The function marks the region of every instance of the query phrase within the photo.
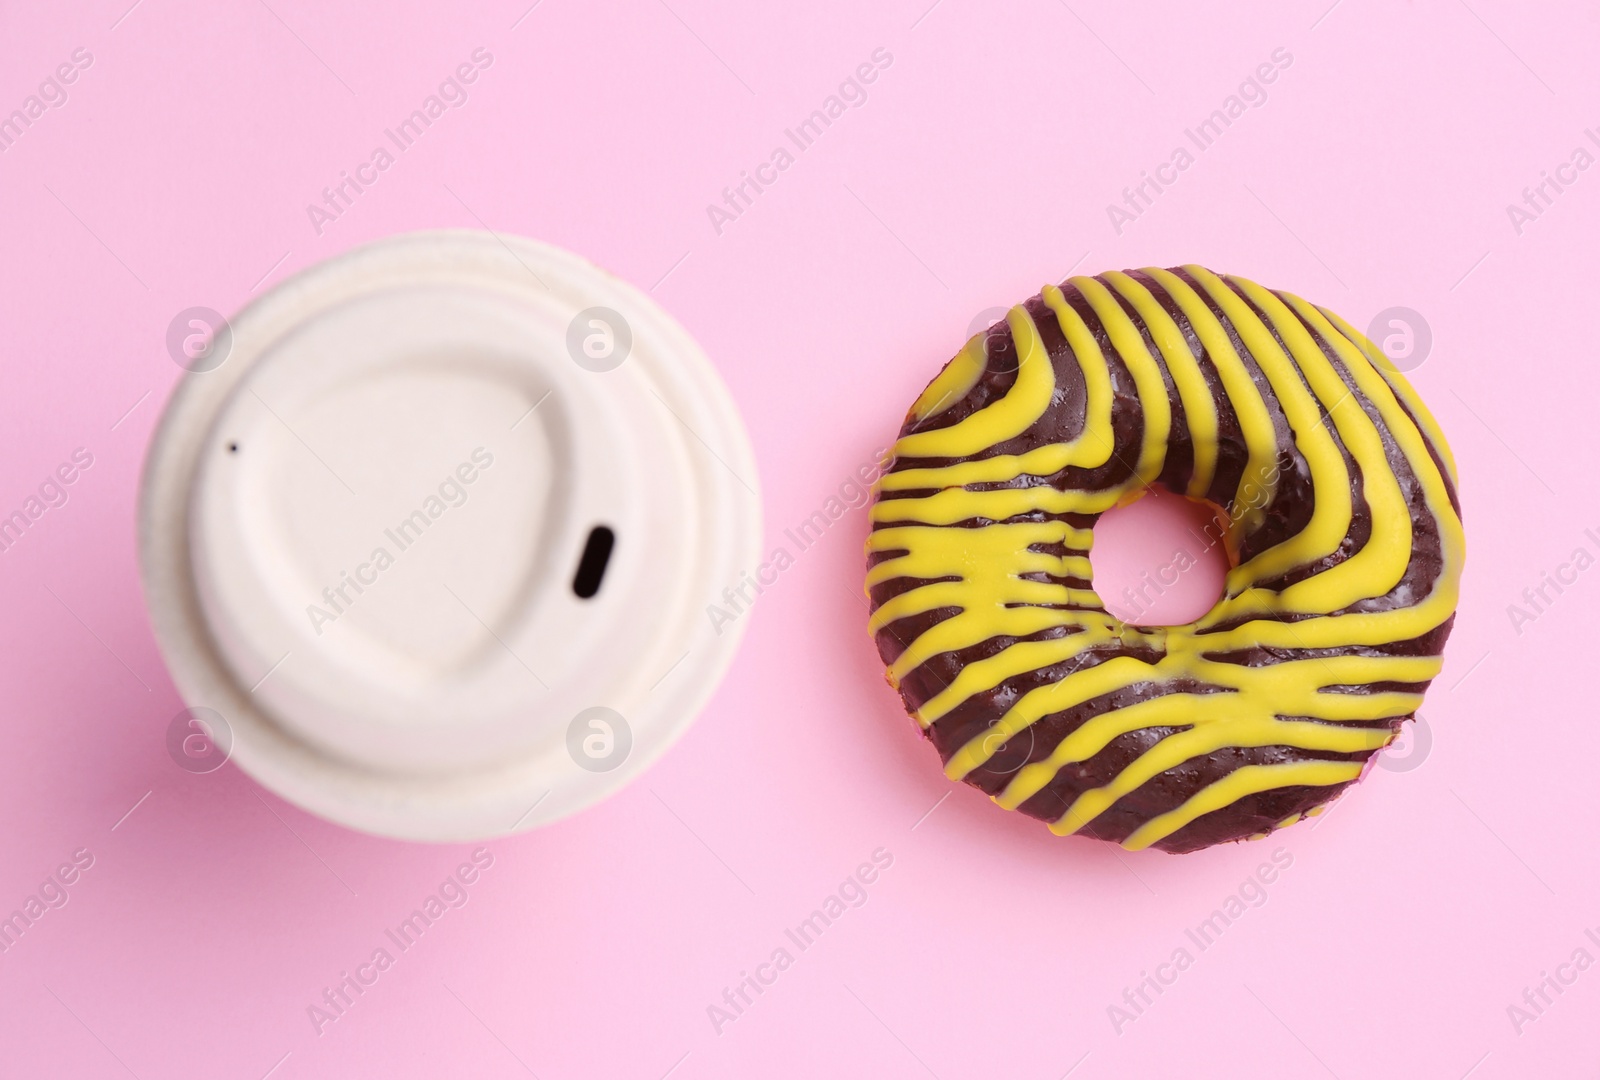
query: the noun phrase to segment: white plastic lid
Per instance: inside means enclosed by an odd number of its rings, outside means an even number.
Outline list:
[[[361,830],[417,840],[459,841],[500,835],[556,819],[614,791],[664,751],[686,728],[729,664],[745,620],[713,628],[706,604],[759,560],[760,510],[753,456],[733,402],[694,341],[645,295],[566,252],[524,239],[456,231],[405,234],[304,270],[246,309],[231,324],[231,347],[215,369],[188,373],[169,403],[147,460],[140,514],[141,563],[156,635],[184,701],[220,713],[231,731],[233,759],[260,782],[308,810]]]

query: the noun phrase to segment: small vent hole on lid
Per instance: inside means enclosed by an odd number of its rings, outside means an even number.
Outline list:
[[[592,529],[586,542],[573,582],[573,590],[579,598],[590,599],[598,593],[615,543],[615,533],[608,527],[600,525]]]

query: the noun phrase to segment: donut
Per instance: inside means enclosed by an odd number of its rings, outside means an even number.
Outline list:
[[[1411,720],[1438,671],[1456,607],[1464,546],[1454,462],[1436,420],[1383,352],[1333,312],[1243,278],[1191,265],[1073,277],[1036,295],[969,340],[912,405],[873,498],[866,549],[869,631],[906,710],[937,750],[948,777],[976,786],[999,805],[1045,821],[1053,832],[1178,853],[1263,835],[1322,811]],[[1128,625],[1108,612],[1093,589],[1089,555],[1097,516],[1158,486],[1214,509],[1230,566],[1220,600],[1199,620],[1180,626]]]

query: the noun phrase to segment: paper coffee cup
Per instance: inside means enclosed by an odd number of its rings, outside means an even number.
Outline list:
[[[646,296],[569,253],[525,239],[454,230],[400,235],[306,269],[245,309],[208,346],[217,352],[184,376],[159,425],[145,466],[139,520],[142,575],[158,642],[185,703],[225,723],[234,761],[264,785],[313,813],[364,831],[417,840],[466,841],[527,829],[577,810],[627,783],[683,733],[729,664],[746,620],[713,628],[707,602],[759,560],[760,508],[753,455],[733,401],[693,340]]]

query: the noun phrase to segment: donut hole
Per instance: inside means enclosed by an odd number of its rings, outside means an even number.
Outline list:
[[[1095,525],[1091,562],[1094,589],[1110,613],[1127,623],[1145,626],[1174,626],[1196,621],[1220,600],[1230,564],[1222,538],[1226,514],[1213,503],[1177,495],[1158,486],[1132,503],[1103,513]]]

